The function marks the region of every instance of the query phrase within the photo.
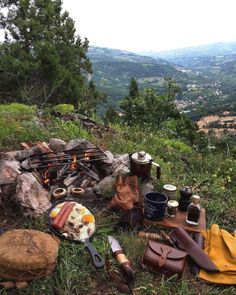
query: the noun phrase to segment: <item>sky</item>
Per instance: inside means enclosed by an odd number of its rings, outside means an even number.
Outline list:
[[[194,46],[219,42],[236,41],[236,0],[63,0],[63,6],[74,20],[78,33],[82,38],[87,37],[91,45],[119,49],[136,52],[143,51],[159,51]]]

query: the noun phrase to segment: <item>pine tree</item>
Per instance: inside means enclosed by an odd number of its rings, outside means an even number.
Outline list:
[[[130,82],[129,91],[129,96],[130,98],[134,98],[138,96],[139,94],[139,90],[137,82],[135,79],[136,78],[132,78]]]
[[[148,88],[143,91],[139,91],[136,86],[137,82],[131,80],[129,91],[129,95],[121,101],[121,107],[123,111],[123,118],[128,126],[137,125],[141,128],[145,128],[149,127],[154,130],[160,126],[165,121],[171,118],[177,119],[180,118],[180,114],[174,102],[175,96],[179,89],[179,88],[175,81],[171,78],[163,82],[167,84],[167,92],[162,95],[158,95],[154,89]]]
[[[129,88],[129,92],[128,96],[126,96],[124,100],[121,101],[120,106],[121,108],[124,112],[124,119],[128,126],[132,125],[135,121],[136,114],[137,110],[137,105],[136,101],[139,95],[139,90],[138,85],[135,79],[133,77],[130,82]]]
[[[84,101],[87,97],[89,87],[88,82],[92,72],[91,64],[86,54],[87,54],[89,44],[86,38],[83,42],[80,37],[76,36],[74,22],[69,16],[68,12],[62,12],[62,0],[1,0],[1,8],[7,8],[8,14],[0,13],[0,21],[1,29],[5,30],[5,40],[0,46],[0,101],[16,101],[41,104],[44,102],[57,103],[72,103],[76,106],[80,105],[84,105]],[[90,107],[94,108],[101,97],[99,95],[90,103]]]

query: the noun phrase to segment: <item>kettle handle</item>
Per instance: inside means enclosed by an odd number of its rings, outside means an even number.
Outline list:
[[[161,169],[160,165],[154,162],[152,162],[152,166],[153,164],[156,168],[156,178],[159,179],[160,179],[161,175]]]

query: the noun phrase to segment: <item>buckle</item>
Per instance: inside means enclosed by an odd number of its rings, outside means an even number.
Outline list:
[[[166,259],[168,255],[171,251],[171,248],[167,246],[163,245],[160,248],[162,252],[161,256],[160,256],[158,264],[159,268],[163,267],[165,265]]]

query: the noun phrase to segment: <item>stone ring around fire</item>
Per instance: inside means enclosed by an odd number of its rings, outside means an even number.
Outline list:
[[[77,187],[73,187],[71,191],[72,195],[76,197],[77,196],[83,196],[85,194],[85,190],[83,188]]]
[[[64,188],[58,188],[54,190],[53,193],[52,192],[54,198],[57,199],[61,198],[67,195],[67,190]]]

